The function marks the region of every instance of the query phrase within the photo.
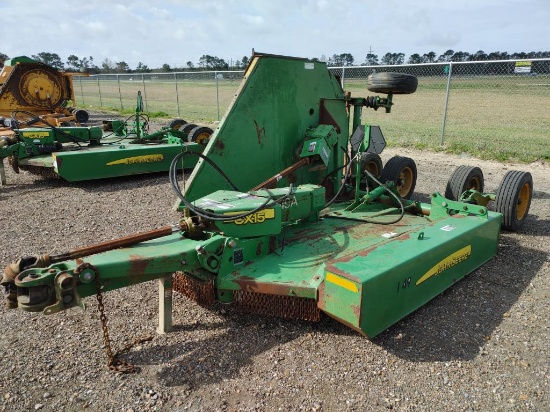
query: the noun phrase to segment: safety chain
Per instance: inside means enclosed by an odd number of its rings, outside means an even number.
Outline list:
[[[105,314],[103,300],[99,278],[96,273],[95,282],[96,280],[96,296],[98,303],[98,308],[100,315],[100,319],[102,327],[104,344],[108,360],[107,366],[111,371],[125,374],[130,373],[135,373],[140,371],[141,368],[119,359],[119,355],[133,347],[133,346],[154,339],[151,337],[141,338],[127,345],[120,351],[114,354],[113,354],[111,346],[107,322],[107,318]]]

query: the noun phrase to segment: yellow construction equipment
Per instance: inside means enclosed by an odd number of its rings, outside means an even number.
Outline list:
[[[74,107],[75,99],[72,78],[76,75],[89,75],[85,73],[75,73],[60,71],[50,66],[24,56],[8,59],[0,73],[0,135],[9,135],[14,128],[34,127],[48,125],[56,127],[86,122],[89,116],[87,112]]]

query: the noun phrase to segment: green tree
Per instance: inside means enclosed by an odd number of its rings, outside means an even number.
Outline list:
[[[429,52],[424,54],[423,55],[423,61],[427,63],[434,63],[436,60],[436,53],[432,51]]]
[[[124,61],[120,61],[122,62],[117,62],[115,66],[115,69],[117,72],[126,73],[131,71],[129,65]]]
[[[194,69],[194,65],[191,61],[187,61],[189,62],[186,62],[186,65],[188,69]]]
[[[364,64],[369,65],[377,65],[379,64],[377,55],[372,53],[368,53],[366,56],[366,59]]]
[[[438,61],[441,62],[447,62],[451,61],[452,56],[454,55],[454,51],[450,49],[438,57]]]
[[[487,54],[482,50],[478,50],[478,51],[471,55],[470,56],[470,60],[475,61],[480,61],[487,60]]]
[[[0,67],[1,69],[4,65],[4,62],[8,59],[10,58],[5,54],[0,52]]]
[[[139,62],[136,68],[136,72],[146,73],[152,71],[148,68],[149,67],[141,62]]]
[[[387,65],[394,65],[403,64],[404,62],[404,57],[405,57],[404,53],[390,53],[388,52],[382,57],[381,62],[382,64]]]
[[[172,70],[170,66],[170,65],[165,63],[165,64],[162,65],[162,70],[165,72],[171,72]]]
[[[83,57],[82,59],[79,59],[79,69],[82,70],[86,70],[90,68],[94,67],[93,62],[93,57],[91,56],[87,57]]]
[[[458,62],[467,61],[470,55],[470,53],[466,52],[458,51],[454,53],[451,58],[451,61],[456,62]]]
[[[46,64],[56,69],[61,70],[64,68],[64,65],[60,58],[58,54],[54,53],[44,52],[42,52],[35,55],[30,56],[35,60],[42,63]]]
[[[116,65],[110,59],[106,58],[105,58],[101,65],[101,70],[105,73],[110,73],[115,71]]]
[[[209,70],[228,70],[228,64],[222,59],[215,56],[203,55],[199,60],[199,67]]]
[[[93,66],[93,57],[89,55],[89,58],[85,57],[81,59],[78,56],[74,55],[70,55],[67,59],[66,65],[67,65],[69,69],[74,71],[78,70],[82,70],[84,71]]]
[[[75,55],[72,55],[68,56],[66,64],[68,66],[69,70],[73,70],[75,71],[79,69],[79,58]]]
[[[249,57],[247,56],[243,56],[242,60],[241,58],[242,67],[247,67],[249,63]]]
[[[353,55],[349,53],[343,53],[338,55],[334,54],[327,62],[328,66],[349,66],[353,65],[354,61]]]
[[[487,57],[488,60],[505,60],[510,58],[510,55],[506,52],[501,52],[497,51],[495,52],[489,53]]]
[[[418,64],[423,63],[425,62],[424,58],[417,53],[415,53],[410,56],[407,62],[407,63],[412,64]]]

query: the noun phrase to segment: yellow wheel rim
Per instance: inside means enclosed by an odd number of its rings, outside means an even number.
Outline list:
[[[526,182],[522,187],[519,194],[518,198],[516,214],[516,218],[520,221],[524,218],[528,208],[531,191],[530,185]]]
[[[409,167],[405,167],[401,172],[398,179],[397,184],[397,189],[400,195],[404,197],[408,195],[414,183],[414,175],[413,170]]]
[[[380,171],[376,162],[370,162],[365,166],[365,170],[377,177],[380,176]]]
[[[202,132],[204,133],[200,133],[196,138],[196,143],[203,144],[201,145],[206,145],[210,136],[210,133],[206,132]]]
[[[468,183],[467,191],[468,190],[472,190],[481,191],[481,182],[480,178],[476,176],[477,177],[473,177]]]

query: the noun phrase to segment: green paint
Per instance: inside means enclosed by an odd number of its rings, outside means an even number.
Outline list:
[[[221,168],[241,191],[233,190],[208,163],[199,161],[187,183],[186,198],[208,215],[201,218],[187,210],[185,231],[134,245],[53,265],[24,271],[17,280],[20,307],[25,310],[44,310],[49,314],[79,304],[81,298],[95,294],[95,277],[107,291],[183,271],[200,280],[212,280],[218,298],[225,303],[231,303],[234,290],[314,299],[321,311],[372,338],[418,308],[493,257],[497,249],[502,215],[487,210],[485,200],[490,194],[470,194],[468,203],[447,200],[437,193],[432,195],[431,204],[409,201],[397,202],[384,187],[370,187],[368,192],[357,190],[351,184],[342,191],[345,195],[325,209],[325,204],[340,186],[345,157],[341,148],[348,148],[349,124],[360,125],[357,119],[348,119],[347,104],[354,106],[350,112],[360,116],[357,106],[365,104],[365,99],[347,99],[339,84],[322,63],[270,55],[255,55],[233,104],[206,148],[204,153]],[[308,164],[279,179],[275,189],[246,192],[251,188],[295,164],[305,157],[309,159]],[[111,150],[93,157],[96,161],[104,155],[112,163],[117,156],[139,157],[139,150],[114,146]],[[364,136],[358,136],[356,151],[371,147],[372,131],[367,127]],[[71,160],[70,156],[56,158],[60,172]],[[328,157],[321,154],[322,147],[328,152]],[[475,204],[477,198],[485,203]]]

